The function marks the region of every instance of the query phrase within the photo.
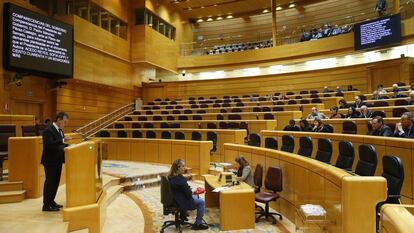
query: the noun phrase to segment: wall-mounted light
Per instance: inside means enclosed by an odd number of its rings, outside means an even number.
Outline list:
[[[289,5],[288,8],[293,8],[297,5],[294,3],[293,3]]]
[[[214,20],[212,18],[208,18],[206,21],[210,22]]]
[[[234,18],[233,17],[232,15],[229,15],[225,18],[230,19]]]
[[[205,21],[203,19],[199,19],[195,22],[200,23]]]
[[[264,13],[268,13],[270,11],[267,9],[265,9],[261,12]]]
[[[220,16],[215,19],[217,20],[222,20],[224,19]]]
[[[279,6],[275,8],[277,9],[275,10],[279,11],[283,9],[281,6]]]

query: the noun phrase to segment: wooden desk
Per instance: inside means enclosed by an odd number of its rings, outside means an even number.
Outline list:
[[[414,210],[414,205],[405,205],[387,204],[381,207],[381,220],[380,233],[412,233],[414,229],[414,217],[412,213]]]
[[[219,193],[212,192],[214,189],[222,186],[217,176],[205,175],[205,202],[206,208],[218,207],[220,210],[220,231],[247,229],[253,229],[255,226],[255,198],[254,189],[246,183],[242,182],[238,185],[231,187],[227,190],[224,190]]]
[[[24,125],[33,125],[35,124],[35,120],[33,115],[16,115],[0,114],[0,124],[12,124],[16,125],[16,135],[17,137],[21,137],[22,135],[22,128],[20,128]]]

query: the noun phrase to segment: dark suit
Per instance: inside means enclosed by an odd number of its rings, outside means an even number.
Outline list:
[[[371,131],[369,134],[369,135],[376,136],[383,136],[388,137],[393,136],[393,133],[390,127],[386,125],[383,125],[382,127],[376,130]]]
[[[399,131],[397,131],[394,133],[394,137],[410,138],[414,138],[414,124],[412,124],[410,128],[406,130],[404,130],[404,133],[400,134]]]
[[[372,118],[372,112],[370,111],[368,111],[366,115],[365,115],[361,113],[359,117],[362,118]]]
[[[64,152],[64,148],[68,145],[63,142],[64,135],[62,130],[62,134],[51,124],[48,128],[44,130],[43,135],[43,150],[41,162],[44,166],[46,178],[45,180],[43,192],[43,205],[53,205],[56,194],[60,181],[62,165],[65,161]]]
[[[300,128],[299,127],[295,125],[295,126],[288,125],[284,127],[283,131],[300,131]]]
[[[185,177],[181,175],[176,175],[178,176],[169,177],[170,186],[172,191],[175,206],[177,206],[181,211],[186,212],[186,211],[195,209],[195,204],[192,197],[192,192],[190,187],[189,186]]]

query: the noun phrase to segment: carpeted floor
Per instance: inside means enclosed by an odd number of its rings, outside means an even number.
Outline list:
[[[159,232],[161,228],[164,221],[169,220],[173,220],[174,216],[170,215],[165,217],[162,213],[162,205],[160,201],[160,187],[151,187],[133,191],[129,192],[140,200],[140,202],[145,205],[150,213],[147,213],[152,217],[152,222],[149,224],[153,232]],[[264,232],[269,233],[276,233],[280,232],[284,233],[291,232],[295,232],[295,226],[284,217],[283,221],[278,221],[277,225],[273,225],[269,222],[265,221],[261,221],[258,223],[256,223],[255,229],[250,229],[234,231],[226,231],[229,232],[245,232],[251,233],[255,232],[260,233]],[[210,225],[210,229],[202,232],[220,232],[219,219],[219,209],[213,208],[208,208],[205,213],[204,220]],[[196,181],[198,182],[192,182],[188,183],[194,188],[197,187],[204,187],[204,183]],[[195,215],[196,211],[193,211],[189,218],[189,222],[192,223],[195,221]],[[165,232],[176,232],[174,227],[165,230]],[[187,228],[182,231],[187,232],[193,232],[191,229]],[[200,198],[204,198],[204,196],[200,194]]]

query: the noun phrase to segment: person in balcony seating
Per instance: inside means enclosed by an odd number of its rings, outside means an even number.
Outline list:
[[[312,107],[311,112],[307,117],[307,119],[313,119],[317,118],[324,119],[327,117],[322,113],[320,113],[316,107]]]
[[[365,105],[367,104],[363,101],[362,100],[360,96],[355,96],[355,101],[354,106],[355,108],[359,108],[364,105]]]
[[[386,94],[387,92],[384,88],[382,84],[379,84],[377,87],[377,92],[378,90],[379,94]]]
[[[402,114],[400,122],[396,124],[394,135],[395,137],[410,138],[414,138],[414,131],[413,116],[410,112],[406,112]]]
[[[324,86],[323,93],[327,93],[331,92],[328,87],[329,86]]]
[[[313,132],[313,130],[312,126],[310,126],[308,121],[305,119],[301,119],[299,125],[300,123],[300,130],[306,132]]]
[[[331,116],[328,118],[333,119],[337,119],[344,118],[343,114],[342,114],[338,112],[338,107],[336,106],[334,106],[330,108],[330,110]]]
[[[372,136],[383,136],[388,137],[393,136],[393,134],[392,129],[388,126],[384,124],[384,121],[382,117],[381,116],[378,116],[374,117],[371,123],[372,127],[372,132],[371,130],[368,134]]]
[[[339,108],[341,109],[345,108],[349,108],[349,105],[345,99],[341,99],[340,101],[339,99]]]
[[[368,109],[369,108],[365,105],[363,105],[362,107],[361,105],[360,112],[360,116],[358,117],[363,118],[371,118],[372,116],[372,111]]]
[[[336,86],[336,91],[335,89],[336,93],[341,93],[344,91],[339,87],[341,86]]]
[[[170,184],[172,192],[175,205],[181,210],[180,217],[183,220],[187,221],[187,211],[197,209],[197,213],[196,220],[191,229],[194,230],[205,230],[209,228],[208,226],[202,223],[205,210],[204,200],[195,196],[193,196],[191,188],[188,184],[186,179],[183,175],[185,171],[185,164],[183,160],[179,159],[173,162],[169,172],[168,177]]]
[[[300,131],[300,128],[299,127],[295,125],[295,121],[296,120],[293,119],[289,120],[289,124],[288,125],[284,127],[283,131]]]
[[[330,133],[329,129],[323,124],[321,119],[319,118],[315,118],[314,121],[314,125],[315,125],[313,129],[313,132]]]
[[[241,181],[245,182],[251,186],[251,187],[255,187],[253,175],[253,171],[249,163],[243,156],[239,155],[235,157],[235,163],[236,161],[238,165],[237,178],[235,178],[239,181]]]
[[[359,113],[360,112],[356,111],[355,107],[352,107],[352,106],[348,108],[348,112],[345,116],[345,118],[349,118],[347,119],[354,118],[359,118]]]

